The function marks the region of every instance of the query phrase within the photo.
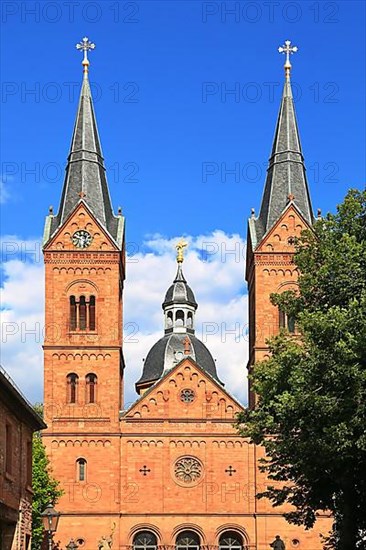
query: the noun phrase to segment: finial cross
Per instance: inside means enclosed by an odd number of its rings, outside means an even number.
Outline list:
[[[283,53],[286,54],[286,62],[289,62],[289,58],[290,54],[296,53],[298,50],[299,49],[295,46],[291,46],[291,42],[290,40],[286,40],[283,46],[280,46],[278,49],[279,53]]]
[[[278,52],[281,53],[286,54],[286,61],[284,67],[285,67],[286,77],[290,78],[289,77],[291,68],[290,57],[290,56],[298,51],[298,49],[296,46],[292,46],[290,40],[286,40],[283,46],[278,47]]]
[[[146,474],[152,471],[146,467],[148,466],[144,465],[143,468],[142,468],[138,471],[141,472],[144,476],[148,475]]]
[[[188,335],[187,335],[183,341],[184,347],[184,354],[186,355],[190,355],[191,351],[191,343],[189,338]]]
[[[89,41],[88,37],[84,37],[80,43],[76,44],[76,48],[84,52],[83,65],[87,65],[89,64],[89,60],[88,59],[87,54],[89,50],[93,50],[95,48],[95,44]]]

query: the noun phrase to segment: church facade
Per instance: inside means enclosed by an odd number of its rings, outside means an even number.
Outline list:
[[[163,300],[163,335],[147,355],[140,378],[136,383],[137,401],[124,410],[123,397],[124,362],[122,346],[123,291],[125,275],[124,219],[120,211],[115,215],[111,203],[88,77],[89,62],[86,53],[92,46],[86,38],[79,46],[84,52],[84,76],[58,214],[50,212],[46,219],[44,235],[44,252],[46,287],[45,311],[47,332],[44,343],[44,400],[47,429],[42,433],[54,474],[65,491],[57,506],[62,515],[55,538],[63,548],[72,538],[82,550],[105,548],[147,550],[168,547],[184,550],[197,550],[202,547],[225,550],[265,550],[279,533],[289,549],[321,550],[320,534],[329,531],[329,518],[321,516],[311,532],[287,523],[282,516],[284,509],[272,507],[268,501],[256,499],[255,495],[265,487],[266,481],[257,464],[264,451],[239,436],[234,425],[236,415],[244,407],[225,389],[210,351],[195,335],[196,296],[183,275],[183,242],[178,244],[177,273]],[[268,354],[265,340],[283,326],[294,331],[293,323],[270,303],[269,293],[295,287],[298,273],[293,263],[294,239],[303,228],[311,226],[313,218],[291,91],[288,53],[286,78],[260,213],[257,218],[253,212],[248,224],[247,280],[249,288],[250,348],[248,369]],[[255,397],[250,389],[250,406],[255,406]],[[226,367],[222,364],[220,374],[224,380]]]

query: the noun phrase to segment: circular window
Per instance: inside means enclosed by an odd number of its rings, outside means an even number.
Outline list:
[[[190,403],[194,401],[195,395],[194,391],[191,389],[182,389],[180,393],[180,400],[185,403]]]
[[[292,546],[295,547],[295,548],[300,546],[300,542],[299,539],[294,539],[290,542],[292,542]]]
[[[81,538],[77,538],[79,539],[76,539],[76,542],[79,547],[80,547],[84,546],[85,542],[85,540]]]
[[[203,465],[197,458],[189,456],[179,458],[174,465],[174,474],[175,480],[179,485],[188,487],[195,485],[200,482],[203,475]]]

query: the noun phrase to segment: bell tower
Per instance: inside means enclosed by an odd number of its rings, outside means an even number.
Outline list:
[[[286,328],[291,332],[296,331],[293,321],[271,303],[270,294],[296,289],[297,285],[298,272],[293,262],[295,237],[299,236],[302,230],[310,227],[314,221],[295,111],[290,78],[291,69],[290,56],[298,50],[288,39],[278,50],[286,56],[285,68],[285,80],[282,97],[259,215],[255,216],[254,209],[248,223],[248,235],[246,269],[246,279],[248,283],[249,299],[249,350],[248,371],[250,375],[255,363],[268,357],[268,347],[265,341],[279,332],[280,328]],[[249,406],[254,407],[255,397],[249,382]]]
[[[59,209],[55,215],[51,207],[45,223],[43,248],[45,267],[44,407],[47,429],[43,435],[55,477],[61,482],[64,493],[58,505],[62,513],[58,534],[63,547],[71,537],[80,537],[80,532],[73,532],[72,517],[80,510],[93,521],[103,513],[107,524],[99,526],[101,532],[109,533],[111,522],[107,519],[118,513],[120,447],[119,442],[119,412],[123,406],[123,375],[122,330],[123,288],[125,275],[124,220],[120,208],[116,216],[112,208],[88,77],[89,65],[88,52],[96,47],[85,37],[77,47],[83,54],[83,79]]]

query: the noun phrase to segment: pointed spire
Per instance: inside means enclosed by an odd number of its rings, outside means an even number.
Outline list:
[[[120,221],[121,215],[115,216],[113,212],[105,170],[104,161],[96,121],[88,75],[89,69],[88,52],[96,47],[85,37],[76,47],[84,53],[83,62],[83,79],[78,107],[66,170],[66,174],[58,214],[54,218],[51,225],[50,236],[61,226],[80,201],[84,201],[101,224],[116,241],[120,230]]]
[[[184,250],[188,245],[189,244],[182,239],[176,244],[176,246],[175,247],[177,251],[177,255],[176,260],[178,264],[177,274],[176,275],[174,281],[174,283],[180,282],[185,283],[187,282],[183,274],[182,268],[182,264],[184,260]]]
[[[297,51],[297,47],[291,46],[291,41],[286,41],[284,46],[279,48],[279,52],[286,54],[285,71],[285,80],[282,97],[268,169],[259,217],[255,221],[255,227],[254,244],[258,243],[264,235],[274,224],[278,220],[289,201],[288,197],[292,196],[292,201],[310,225],[313,221],[313,215],[301,146],[290,80],[291,64],[289,60],[290,55]]]

